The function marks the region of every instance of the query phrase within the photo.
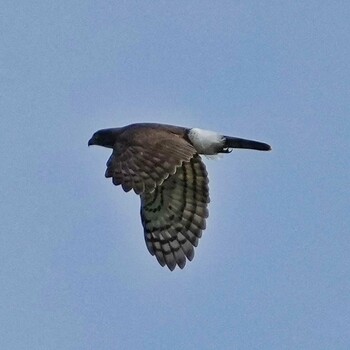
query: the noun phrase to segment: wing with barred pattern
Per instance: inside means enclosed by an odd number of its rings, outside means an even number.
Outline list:
[[[159,263],[163,266],[167,265],[170,270],[174,270],[177,264],[182,270],[186,263],[186,258],[191,261],[194,256],[194,247],[196,247],[206,225],[206,219],[208,216],[209,191],[208,186],[208,180],[206,168],[199,155],[195,155],[190,161],[184,162],[177,169],[175,173],[167,178],[160,186],[157,186],[153,192],[141,194],[141,215],[147,248],[152,255],[155,255]]]
[[[174,174],[183,161],[188,161],[192,158],[196,151],[192,145],[180,135],[166,131],[166,130],[141,127],[132,130],[120,136],[120,140],[115,143],[112,154],[107,163],[107,169],[105,175],[107,178],[112,177],[112,180],[115,185],[122,185],[123,190],[127,192],[133,189],[137,195],[146,192],[151,192],[169,176]]]

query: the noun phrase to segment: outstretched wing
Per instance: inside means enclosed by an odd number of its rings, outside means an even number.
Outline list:
[[[208,211],[207,206],[210,200],[209,197],[208,180],[206,168],[199,155],[196,155],[188,161],[183,162],[181,166],[177,168],[175,173],[167,178],[161,185],[156,187],[152,193],[145,193],[141,195],[141,215],[147,248],[152,255],[155,255],[159,263],[163,266],[167,265],[171,271],[178,265],[182,269],[186,263],[186,258],[191,261],[194,256],[194,247],[196,247],[205,227],[205,221],[208,216]]]
[[[126,193],[132,189],[138,194],[151,192],[169,176],[176,172],[177,167],[181,166],[182,162],[187,162],[192,158],[196,151],[192,145],[182,137],[159,129],[157,130],[144,128],[137,133],[133,130],[131,135],[124,135],[124,138],[115,144],[112,154],[107,163],[106,177],[111,177],[115,185],[121,185]]]

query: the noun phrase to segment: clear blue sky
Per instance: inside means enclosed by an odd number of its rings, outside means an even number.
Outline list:
[[[349,349],[350,345],[350,61],[350,3],[346,1],[5,1],[1,5],[0,123],[1,127],[0,278],[0,349],[12,349]],[[206,160],[210,178],[211,203],[208,224],[193,261],[183,270],[169,271],[160,267],[146,249],[139,214],[139,198],[131,193],[126,194],[104,177],[105,163],[111,152],[105,148],[87,148],[87,141],[97,129],[145,121],[159,122],[210,129],[230,135],[260,140],[272,144],[273,152],[236,151],[217,161]]]

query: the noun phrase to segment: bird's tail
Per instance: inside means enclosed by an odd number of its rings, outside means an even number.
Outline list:
[[[236,148],[247,149],[252,149],[262,151],[267,151],[271,150],[271,146],[265,143],[260,142],[256,141],[250,140],[234,137],[224,136],[225,139],[224,144],[224,149]]]

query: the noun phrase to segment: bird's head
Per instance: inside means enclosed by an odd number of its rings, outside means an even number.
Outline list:
[[[122,128],[113,128],[109,129],[104,129],[96,131],[88,142],[88,146],[95,145],[97,145],[109,148],[113,148],[119,134],[120,134],[120,129]]]

